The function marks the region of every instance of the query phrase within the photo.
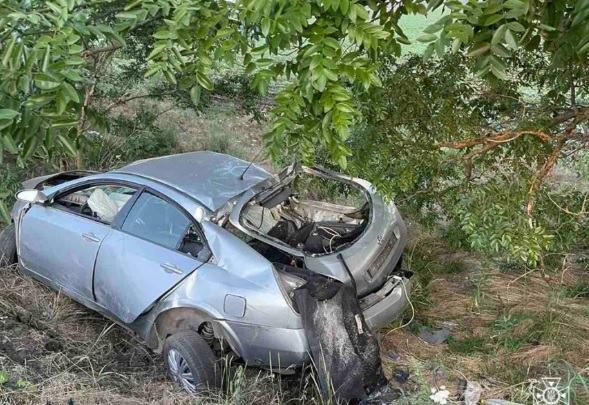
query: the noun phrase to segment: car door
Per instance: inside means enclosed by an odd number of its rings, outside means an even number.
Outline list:
[[[200,229],[191,217],[175,204],[149,191],[143,191],[131,208],[121,227],[107,236],[100,249],[96,263],[94,286],[97,303],[105,308],[123,322],[130,323],[151,307],[155,301],[203,264],[208,258]]]
[[[118,212],[137,190],[125,186],[114,184],[97,184],[93,183],[58,194],[49,205],[33,205],[22,219],[19,230],[20,259],[25,269],[39,276],[55,288],[61,288],[84,299],[93,300],[92,284],[94,265],[101,243],[112,230],[111,223]],[[105,211],[102,206],[110,207],[110,211]]]

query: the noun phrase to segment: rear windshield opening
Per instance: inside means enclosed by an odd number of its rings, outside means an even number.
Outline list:
[[[297,175],[294,180],[253,201],[242,213],[242,225],[256,232],[280,241],[298,250],[312,254],[331,254],[354,242],[362,233],[367,224],[369,216],[369,203],[365,191],[354,183],[319,177],[315,175],[302,172]]]
[[[39,183],[34,188],[42,191],[48,188],[70,181],[84,177],[88,176],[95,173],[89,172],[84,172],[67,172],[61,173],[51,177],[50,178]]]

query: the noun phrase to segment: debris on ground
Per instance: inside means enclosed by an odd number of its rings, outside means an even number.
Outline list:
[[[432,394],[429,398],[436,404],[445,405],[448,403],[448,399],[450,394],[448,390],[447,391],[445,386],[441,386],[439,389],[433,388],[431,388],[431,392]]]
[[[458,389],[459,399],[462,400],[464,399],[464,394],[466,390],[468,382],[466,379],[460,379],[458,383]]]
[[[398,368],[396,368],[392,370],[392,379],[401,384],[405,384],[408,380],[410,375],[408,371]]]
[[[437,329],[435,329],[422,325],[417,336],[424,341],[432,345],[438,345],[443,343],[451,336],[451,332],[448,328],[444,327]]]
[[[482,385],[475,381],[468,381],[466,389],[464,393],[464,397],[465,405],[476,405],[480,401],[483,390]]]

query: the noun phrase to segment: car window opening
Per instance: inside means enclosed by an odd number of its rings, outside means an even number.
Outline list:
[[[69,193],[56,199],[54,205],[67,209],[69,211],[96,219],[106,223],[111,223],[117,214],[122,208],[132,197],[135,194],[136,190],[128,187],[116,185],[101,185],[99,186],[92,186]]]
[[[297,175],[294,180],[273,191],[259,200],[255,200],[242,212],[242,224],[255,232],[275,239],[305,253],[316,254],[332,254],[355,242],[365,229],[369,218],[369,202],[363,191],[352,183],[324,178],[302,172]]]

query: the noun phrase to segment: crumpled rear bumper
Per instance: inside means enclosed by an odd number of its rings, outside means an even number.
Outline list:
[[[298,329],[276,328],[257,325],[224,320],[217,320],[213,325],[221,328],[222,334],[232,348],[247,364],[261,366],[271,367],[277,371],[293,366],[305,365],[310,360],[308,342],[303,328]]]
[[[373,331],[381,328],[400,316],[405,309],[409,302],[408,295],[410,295],[412,290],[412,283],[410,279],[403,277],[402,282],[392,279],[385,283],[382,288],[375,292],[364,297],[360,301],[360,305],[363,311],[366,322]]]
[[[227,339],[230,345],[248,364],[283,369],[304,364],[310,360],[308,344],[304,329],[296,329],[274,328],[245,323],[222,320],[218,320],[214,323],[223,337]],[[391,279],[379,290],[363,298],[360,302],[368,326],[374,331],[386,325],[400,316],[408,304],[407,294],[411,294],[412,286],[411,279],[403,278],[405,290],[401,282]]]

